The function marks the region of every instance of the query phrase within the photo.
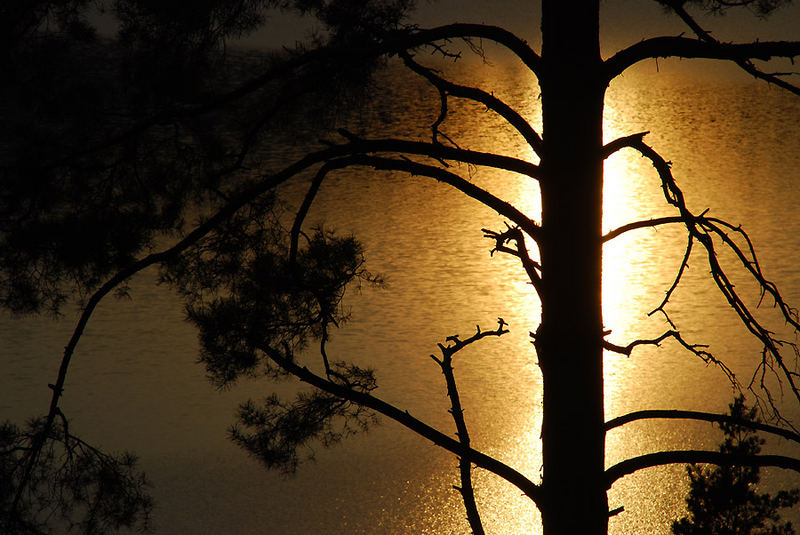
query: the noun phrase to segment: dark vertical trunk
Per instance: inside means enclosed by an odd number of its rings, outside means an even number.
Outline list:
[[[543,377],[543,483],[546,499],[542,512],[545,534],[605,534],[607,530],[608,508],[604,477],[604,432],[601,287],[602,159],[602,116],[605,85],[601,81],[599,43],[599,1],[567,2],[560,0],[544,0],[542,13],[543,67],[540,77],[543,112],[542,240],[540,245],[542,270],[542,320],[536,335],[535,344]]]

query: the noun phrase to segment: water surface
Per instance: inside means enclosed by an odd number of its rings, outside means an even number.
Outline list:
[[[110,450],[136,451],[155,486],[157,534],[278,533],[407,534],[468,533],[462,506],[452,485],[457,483],[456,459],[388,421],[330,450],[316,449],[314,459],[289,480],[268,472],[227,441],[225,431],[240,400],[265,396],[274,386],[264,381],[244,382],[229,391],[214,391],[198,365],[195,332],[183,319],[182,305],[169,288],[154,286],[155,272],[144,272],[134,279],[131,299],[109,300],[100,306],[79,347],[70,372],[63,407],[76,433]],[[491,244],[482,238],[481,227],[503,229],[503,219],[436,181],[360,170],[339,172],[326,183],[307,221],[355,233],[365,244],[369,269],[386,275],[389,286],[347,295],[353,318],[331,341],[330,355],[376,368],[380,387],[376,394],[447,432],[454,433],[441,373],[428,357],[449,334],[471,335],[476,324],[493,329],[498,316],[510,323],[511,334],[472,346],[456,356],[456,374],[475,447],[499,458],[538,481],[541,462],[539,440],[541,381],[528,334],[538,323],[539,305],[522,271],[511,259],[489,255]],[[647,140],[669,160],[692,209],[741,223],[752,235],[767,276],[779,284],[789,302],[800,303],[800,216],[800,100],[760,84],[699,82],[641,68],[610,87],[606,112],[606,139],[648,130]],[[661,300],[680,263],[686,241],[679,227],[632,232],[606,245],[604,269],[604,314],[611,341],[623,345],[638,337],[658,335],[668,327],[662,315],[647,315]],[[667,341],[659,348],[642,348],[629,357],[606,355],[606,413],[608,418],[642,408],[674,408],[724,411],[733,391],[723,374]],[[0,349],[5,372],[0,378],[0,419],[20,420],[46,411],[52,381],[75,317],[57,321],[33,318],[0,320]],[[706,343],[745,380],[753,371],[759,348],[747,335],[712,283],[699,253],[667,309],[690,342]],[[668,533],[671,520],[681,515],[686,485],[683,466],[647,470],[617,481],[610,494],[611,507],[625,506],[625,512],[610,520],[613,534]],[[605,230],[638,219],[674,214],[665,203],[656,174],[645,159],[624,150],[606,162]],[[382,99],[366,107],[351,125],[356,130],[381,120],[383,134],[425,139],[439,106],[434,92],[412,78],[386,79]],[[710,424],[633,424],[608,436],[608,465],[630,456],[667,447],[713,447],[719,438]],[[538,532],[536,510],[513,486],[476,471],[477,494],[488,532],[502,534]],[[475,105],[453,110],[445,131],[462,146],[532,159],[531,151],[495,117]],[[492,91],[538,124],[538,93],[534,80],[519,69],[502,63],[489,67],[460,67],[456,76]],[[454,169],[538,217],[538,185],[529,179],[464,166]],[[290,203],[303,190],[303,177],[286,192]],[[300,149],[277,146],[276,154]]]

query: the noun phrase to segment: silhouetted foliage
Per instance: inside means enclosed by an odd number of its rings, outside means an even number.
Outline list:
[[[208,0],[187,5],[182,1],[124,0],[120,1],[52,0],[33,2],[11,0],[0,5],[0,185],[0,306],[17,313],[60,313],[71,298],[89,310],[99,301],[95,292],[111,278],[130,269],[167,240],[180,239],[256,181],[249,165],[261,167],[267,139],[297,136],[311,117],[316,127],[328,123],[362,94],[380,55],[340,57],[302,69],[303,48],[255,57],[226,52],[225,43],[262,25],[272,8],[316,13],[329,29],[317,37],[315,47],[344,46],[383,26],[396,27],[406,2],[302,2],[267,0]],[[278,247],[289,244],[289,235],[271,215],[275,200],[269,193],[217,227],[212,235],[184,256],[163,257],[164,278],[175,283],[188,296],[190,317],[199,324],[209,349],[202,356],[214,383],[222,386],[253,370],[254,342],[282,339],[296,348],[328,336],[327,323],[342,324],[348,315],[339,305],[345,284],[354,279],[378,281],[364,271],[360,245],[351,237],[339,237],[321,229],[310,236],[296,232],[293,258]],[[151,505],[133,456],[110,456],[65,431],[59,422],[67,423],[57,402],[64,388],[63,377],[53,384],[54,401],[48,414],[24,431],[10,423],[3,427],[1,532],[39,533],[64,525],[76,532],[103,533],[127,526],[146,527]],[[368,372],[332,364],[330,372],[367,385]],[[253,72],[279,70],[295,61],[302,67],[246,85]],[[89,16],[98,8],[119,26],[95,31]],[[112,283],[107,290],[125,292],[125,284]],[[244,344],[233,335],[247,333]]]
[[[184,256],[181,264],[173,268],[174,278],[188,298],[188,317],[199,327],[203,361],[213,383],[222,386],[230,384],[241,374],[254,375],[260,363],[269,372],[275,371],[260,349],[265,346],[289,348],[293,352],[301,351],[312,341],[326,341],[329,327],[344,324],[349,314],[340,304],[346,289],[353,281],[380,282],[377,278],[366,272],[360,244],[351,237],[340,238],[319,228],[310,236],[305,236],[308,245],[300,248],[294,260],[288,256],[284,240],[278,243],[265,241],[261,230],[270,234],[270,229],[261,228],[253,234],[234,236],[225,234],[211,237],[211,242],[224,241],[222,248],[198,248],[198,255]],[[241,249],[241,240],[257,239],[258,243]]]
[[[234,441],[270,468],[279,469],[285,474],[294,473],[300,462],[314,458],[313,444],[318,443],[326,447],[333,445],[345,437],[367,429],[377,421],[374,412],[359,404],[325,392],[315,391],[309,393],[299,393],[292,402],[283,402],[274,394],[265,399],[262,405],[258,406],[251,400],[241,405],[237,414],[238,423],[229,430]],[[331,378],[337,383],[357,392],[368,393],[377,387],[372,371],[341,362],[334,362],[328,367]]]
[[[800,489],[782,490],[773,496],[767,493],[759,493],[760,471],[758,466],[714,465],[689,465],[687,471],[690,481],[690,490],[686,500],[689,515],[673,523],[672,532],[677,535],[792,535],[796,532],[790,522],[781,523],[780,509],[792,507],[800,501]],[[741,457],[758,455],[765,441],[751,428],[733,422],[720,422],[718,425],[726,437],[719,447],[721,453]],[[730,406],[729,415],[743,422],[759,422],[757,407],[748,408],[745,404],[744,397],[739,395]]]
[[[0,424],[0,532],[9,535],[35,535],[52,532],[54,522],[64,526],[68,533],[78,533],[86,535],[102,535],[125,527],[148,530],[152,501],[147,492],[148,482],[137,466],[137,460],[132,454],[110,455],[101,451],[69,433],[65,421],[46,430],[44,418],[28,422],[23,428],[8,422]],[[33,471],[27,472],[31,454],[37,456]],[[45,442],[39,452],[33,447],[39,439]],[[29,479],[20,496],[22,478]]]
[[[316,41],[319,48],[351,47],[354,39],[373,39],[376,32],[398,27],[408,2],[368,1],[298,2],[271,0],[205,0],[187,11],[185,2],[136,0],[100,3],[119,25],[115,40],[67,31],[84,23],[93,3],[76,1],[34,3],[14,2],[6,6],[9,24],[19,25],[1,60],[5,79],[0,84],[0,175],[4,184],[0,199],[0,305],[19,313],[59,312],[70,295],[87,296],[114,273],[131,264],[139,253],[152,251],[160,239],[180,233],[201,208],[212,211],[252,179],[248,164],[263,165],[260,151],[268,150],[268,142],[308,128],[297,126],[310,118],[318,129],[337,117],[364,93],[372,72],[381,62],[379,53],[331,55],[328,60],[290,70],[274,79],[256,80],[233,98],[231,85],[242,85],[243,71],[279,69],[307,51],[303,47],[252,60],[224,50],[225,41],[256,29],[275,8],[317,14],[330,32]]]

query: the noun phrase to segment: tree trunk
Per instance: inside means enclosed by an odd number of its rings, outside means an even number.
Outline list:
[[[540,77],[543,112],[542,240],[540,244],[542,273],[542,319],[536,334],[535,345],[543,377],[543,483],[546,499],[542,512],[544,534],[606,534],[608,521],[608,507],[604,476],[604,420],[601,281],[602,257],[601,241],[603,164],[600,152],[602,145],[602,115],[605,86],[600,77],[601,59],[599,49],[599,1],[571,2],[544,0],[542,14],[542,70]]]

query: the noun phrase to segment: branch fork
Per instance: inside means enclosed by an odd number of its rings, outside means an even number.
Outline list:
[[[539,290],[541,282],[541,265],[531,258],[525,243],[525,237],[521,229],[516,225],[512,227],[506,222],[506,230],[501,232],[483,228],[484,237],[495,241],[495,246],[490,252],[490,256],[493,256],[494,252],[501,252],[518,258],[521,262],[529,278],[535,289]],[[514,246],[513,248],[506,245],[513,242]]]

